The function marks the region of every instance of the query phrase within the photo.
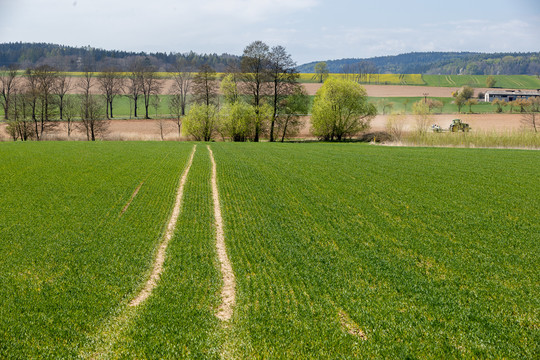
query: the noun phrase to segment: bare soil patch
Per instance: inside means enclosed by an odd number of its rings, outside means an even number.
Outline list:
[[[426,92],[431,97],[451,97],[453,92],[461,88],[459,87],[434,87],[424,86],[402,85],[376,85],[362,84],[369,96],[378,97],[423,97]],[[162,86],[159,94],[171,94],[172,92],[174,81],[173,79],[160,79]],[[316,91],[323,85],[320,83],[302,83],[302,84],[310,95],[315,95]],[[81,89],[77,85],[78,78],[72,78],[74,85],[69,93],[73,94],[77,94],[81,93]],[[94,94],[100,94],[99,84],[96,78],[93,78],[91,92]],[[485,93],[490,88],[474,88],[475,94],[476,95],[480,92]]]
[[[506,132],[519,130],[522,126],[521,122],[522,116],[521,114],[442,114],[438,115],[433,115],[431,119],[431,124],[437,124],[447,130],[453,119],[459,118],[460,119],[471,126],[471,131],[480,131],[487,132],[491,131],[496,132]],[[389,115],[379,115],[371,122],[371,131],[378,131],[385,130]],[[404,119],[405,131],[409,131],[414,130],[416,121],[415,117],[412,115],[407,115]]]
[[[207,146],[212,164],[212,188],[214,207],[214,212],[216,231],[216,245],[217,253],[220,264],[223,282],[223,285],[221,293],[222,302],[218,309],[216,317],[223,321],[228,321],[232,317],[234,304],[235,304],[235,289],[236,285],[235,280],[235,276],[229,259],[227,254],[223,227],[223,223],[219,198],[219,194],[217,184],[217,170],[216,165],[211,148]]]
[[[174,233],[178,217],[180,213],[183,195],[183,191],[196,149],[196,145],[194,145],[190,158],[180,180],[175,202],[171,216],[167,226],[167,228],[162,241],[158,249],[151,274],[143,289],[140,292],[129,304],[129,306],[138,306],[148,298],[157,284],[163,271],[163,266],[165,259],[167,247]]]
[[[124,207],[119,215],[119,217],[120,217],[125,213],[132,202],[138,193],[144,182],[145,181],[141,181],[141,182],[135,190],[130,198]]]
[[[453,119],[458,118],[465,122],[470,124],[473,132],[478,131],[506,132],[520,130],[521,126],[522,114],[443,114],[432,116],[431,123],[435,123],[447,129]],[[159,120],[136,120],[111,120],[107,133],[102,139],[109,140],[161,140],[159,125]],[[55,129],[49,132],[44,136],[44,140],[86,140],[86,135],[76,129],[68,139],[65,124],[60,124]],[[165,122],[164,140],[174,141],[181,140],[187,140],[188,138],[179,136],[174,120],[160,120]],[[388,115],[378,115],[372,121],[370,131],[384,131],[388,120]],[[304,125],[297,137],[303,139],[310,139],[314,137],[310,131],[311,126],[310,117],[306,115]],[[404,130],[409,131],[415,129],[415,117],[407,114],[404,119]],[[9,141],[10,137],[5,130],[6,124],[0,123],[0,140]]]
[[[340,310],[339,313],[340,322],[343,330],[350,334],[359,338],[362,340],[367,340],[367,337],[365,333],[343,310]]]

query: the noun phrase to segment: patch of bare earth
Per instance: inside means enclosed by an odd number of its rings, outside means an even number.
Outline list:
[[[133,193],[131,197],[124,207],[119,215],[120,218],[124,213],[125,213],[132,202],[138,193],[144,182],[145,181],[141,181],[141,182],[138,186]]]
[[[178,217],[180,213],[183,196],[183,192],[189,171],[191,167],[196,149],[196,145],[195,144],[186,167],[181,177],[172,214],[168,223],[167,228],[162,241],[158,249],[151,274],[144,287],[140,292],[129,304],[129,306],[138,306],[148,298],[157,284],[163,271],[163,266],[165,259],[167,247],[174,233]]]
[[[227,321],[231,319],[235,302],[235,289],[236,285],[235,280],[235,276],[229,259],[227,254],[223,227],[223,223],[219,198],[219,194],[217,184],[217,172],[216,165],[211,148],[207,146],[212,164],[212,188],[214,207],[214,212],[216,231],[216,245],[217,253],[220,264],[223,282],[223,285],[221,293],[222,302],[218,309],[216,317],[223,321]]]
[[[362,340],[367,340],[367,336],[366,335],[360,327],[342,310],[340,310],[339,313],[340,322],[343,330],[350,334],[359,338]]]

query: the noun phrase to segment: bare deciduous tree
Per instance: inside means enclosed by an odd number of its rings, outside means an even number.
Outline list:
[[[181,111],[180,115],[185,117],[185,113],[188,101],[188,94],[190,90],[193,76],[192,67],[190,63],[183,59],[177,62],[175,68],[175,72],[173,76],[174,83],[172,90],[174,96],[177,96],[178,104]]]
[[[98,96],[91,95],[87,97],[81,96],[81,105],[80,112],[81,120],[80,125],[82,130],[86,132],[87,140],[95,141],[97,137],[104,134],[108,127],[108,122],[103,115],[103,105]]]
[[[116,96],[120,95],[123,91],[124,83],[124,79],[118,75],[118,72],[113,68],[107,68],[100,73],[98,77],[98,81],[100,89],[105,99],[106,105],[106,111],[105,111],[107,119],[113,118],[113,101]]]
[[[181,95],[179,94],[174,94],[169,97],[169,102],[168,104],[169,110],[172,116],[173,116],[178,129],[178,136],[181,136],[182,116],[183,118],[182,112],[183,114]]]
[[[68,138],[70,137],[73,129],[73,122],[74,118],[78,115],[79,111],[79,106],[78,99],[74,97],[67,97],[64,101],[64,118],[66,122],[67,126],[67,132]]]
[[[280,104],[283,99],[292,94],[295,88],[299,75],[296,69],[296,64],[291,57],[282,46],[274,46],[269,54],[269,79],[272,85],[272,99],[273,115],[270,124],[270,142],[274,142],[274,127],[276,119],[278,115]]]
[[[103,134],[106,130],[108,126],[108,121],[103,118],[103,105],[97,96],[91,94],[93,73],[88,68],[79,81],[79,87],[81,91],[80,100],[80,114],[81,120],[80,127],[86,132],[87,140],[95,141],[97,136]]]
[[[138,100],[141,94],[142,90],[142,75],[143,67],[141,61],[137,60],[131,64],[129,74],[127,80],[127,94],[129,99],[133,102],[134,116],[136,118],[138,117],[137,113],[138,105]],[[131,117],[131,110],[130,115]]]
[[[292,94],[284,98],[280,103],[280,113],[276,120],[276,130],[277,136],[281,136],[281,142],[284,142],[285,138],[286,138],[296,135],[304,124],[302,119],[302,115],[307,115],[310,103],[310,98],[303,86],[297,84],[294,89]]]
[[[32,123],[31,112],[30,99],[24,92],[18,93],[16,88],[11,94],[11,105],[9,109],[9,120],[7,120],[7,131],[15,142],[19,138],[23,141],[30,139],[33,135],[34,131]]]
[[[528,130],[532,129],[536,134],[538,131],[538,127],[539,115],[540,113],[536,112],[531,106],[529,106],[526,112],[523,116],[521,120],[521,123],[524,128]]]
[[[143,66],[141,74],[141,89],[143,96],[145,108],[145,118],[149,120],[149,110],[152,95],[158,95],[162,85],[162,82],[158,78],[154,66],[147,64]]]
[[[16,91],[17,85],[18,67],[15,65],[10,65],[8,69],[0,72],[0,87],[1,85],[0,101],[4,109],[4,118],[7,120],[9,116],[9,111],[12,93]]]
[[[269,47],[261,41],[255,41],[248,45],[244,50],[241,62],[241,75],[243,82],[243,92],[252,96],[252,102],[257,116],[262,103],[262,99],[265,94],[265,89],[269,81],[268,62],[269,64]],[[258,121],[255,130],[254,142],[258,142],[261,130]]]
[[[93,79],[93,73],[89,70],[91,69],[88,69],[84,71],[83,76],[79,79],[78,83],[78,87],[81,92],[80,96],[81,98],[81,108],[84,108],[84,103],[86,103],[90,100],[88,100],[92,95],[91,96],[91,91],[93,84],[92,77]],[[85,113],[80,116],[82,117],[88,117],[88,115],[85,111]]]
[[[207,105],[214,104],[214,105],[218,103],[218,92],[219,86],[216,80],[216,71],[210,66],[205,64],[200,67],[198,72],[193,78],[193,83],[192,90],[193,94],[194,102]]]
[[[413,112],[415,116],[416,131],[421,135],[425,135],[429,127],[429,123],[431,122],[432,118],[429,108],[428,104],[421,100],[413,104]]]
[[[37,106],[38,100],[38,94],[39,94],[37,77],[35,75],[35,71],[29,67],[26,71],[25,81],[26,79],[26,90],[27,100],[30,107],[31,114],[31,118],[34,123],[34,133],[36,140],[40,141],[40,135],[36,113]]]
[[[56,124],[52,120],[55,114],[56,109],[53,97],[56,85],[58,72],[53,68],[47,65],[43,65],[34,70],[34,76],[36,77],[37,83],[39,106],[37,107],[40,123],[40,138],[42,138],[43,134],[46,129],[53,128]]]
[[[159,130],[161,140],[164,141],[165,134],[166,135],[169,131],[169,124],[167,120],[163,119],[159,119],[157,122],[157,126]]]
[[[67,93],[73,88],[72,77],[68,76],[64,73],[58,73],[57,78],[56,84],[53,90],[54,94],[58,97],[58,105],[60,121],[64,119],[64,111],[65,103],[67,99]]]

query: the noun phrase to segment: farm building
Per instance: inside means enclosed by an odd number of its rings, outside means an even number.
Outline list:
[[[485,101],[490,102],[496,99],[499,99],[507,101],[513,101],[519,99],[540,98],[540,90],[497,90],[493,91],[487,91],[485,94]]]

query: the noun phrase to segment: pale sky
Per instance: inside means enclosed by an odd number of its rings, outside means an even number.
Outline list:
[[[262,40],[271,46],[283,45],[299,65],[311,61],[391,55],[415,51],[449,51],[516,52],[540,51],[540,0],[453,0],[449,1],[389,0],[369,1],[323,0],[63,0],[0,0],[0,42],[44,42],[75,46],[90,46],[103,49],[154,52],[167,52],[228,53],[241,55],[245,46],[256,40]]]

